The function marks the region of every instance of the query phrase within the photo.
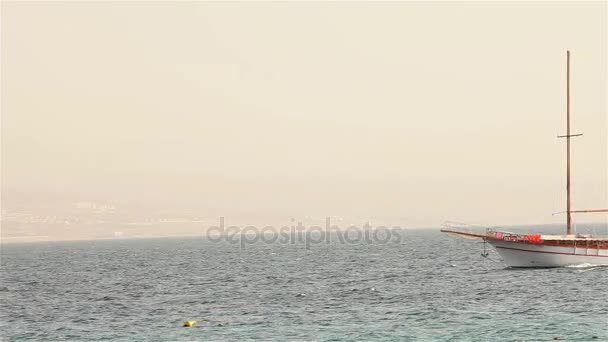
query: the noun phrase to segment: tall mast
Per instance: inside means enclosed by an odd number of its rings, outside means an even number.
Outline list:
[[[566,183],[567,197],[566,202],[567,224],[567,228],[566,232],[568,235],[573,234],[571,212],[572,214],[571,205],[571,191],[570,186],[571,182],[570,167],[570,137],[580,136],[583,134],[571,134],[570,131],[570,52],[568,49],[567,54],[567,83],[566,87],[567,107],[567,124],[566,126],[567,130],[566,135],[558,136],[558,138],[566,138],[567,144],[567,151],[566,174]]]
[[[568,235],[572,234],[571,209],[571,203],[570,180],[570,52],[571,51],[567,50],[567,112],[567,130],[566,134],[567,146],[567,170],[566,174],[567,180],[566,184],[567,192],[567,233]]]

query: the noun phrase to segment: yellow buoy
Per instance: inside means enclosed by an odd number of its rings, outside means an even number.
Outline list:
[[[185,322],[184,320],[183,327],[192,327],[197,324],[197,321],[193,320],[186,320]]]

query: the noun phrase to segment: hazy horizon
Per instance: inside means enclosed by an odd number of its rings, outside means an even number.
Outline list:
[[[563,223],[564,216],[551,214],[565,210],[565,142],[555,136],[565,133],[565,103],[566,49],[572,52],[572,132],[585,134],[572,140],[573,209],[596,209],[608,206],[608,2],[330,3],[307,3],[1,2],[1,51],[2,236],[42,232],[46,223],[11,224],[4,213],[45,216],[90,215],[96,220],[109,220],[112,214],[127,218],[189,216],[213,221],[219,217],[267,220],[339,217],[355,220],[398,221],[405,227],[432,227],[446,220],[490,224]],[[606,214],[574,215],[575,222],[608,222]],[[86,234],[70,228],[63,233]]]

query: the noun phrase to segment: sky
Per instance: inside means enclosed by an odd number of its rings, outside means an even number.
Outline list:
[[[100,199],[104,201],[176,209],[187,208],[220,215],[260,215],[266,217],[334,216],[396,219],[405,226],[436,226],[445,220],[492,224],[563,223],[564,216],[551,214],[565,209],[565,142],[555,137],[565,133],[566,49],[572,50],[572,131],[585,135],[572,140],[573,208],[596,209],[608,206],[608,141],[607,80],[608,2],[436,2],[333,2],[329,3],[215,2],[1,2],[1,99],[2,207],[9,207],[19,194],[38,201],[47,194],[71,200]],[[574,220],[607,222],[606,215],[587,215]]]

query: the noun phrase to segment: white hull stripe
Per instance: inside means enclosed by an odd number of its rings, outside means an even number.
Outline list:
[[[541,251],[536,251],[524,249],[509,247],[495,246],[495,248],[500,249],[505,249],[521,251],[533,253],[555,254],[568,255],[576,256],[593,257],[608,257],[608,255],[592,255],[580,254],[561,252]]]

